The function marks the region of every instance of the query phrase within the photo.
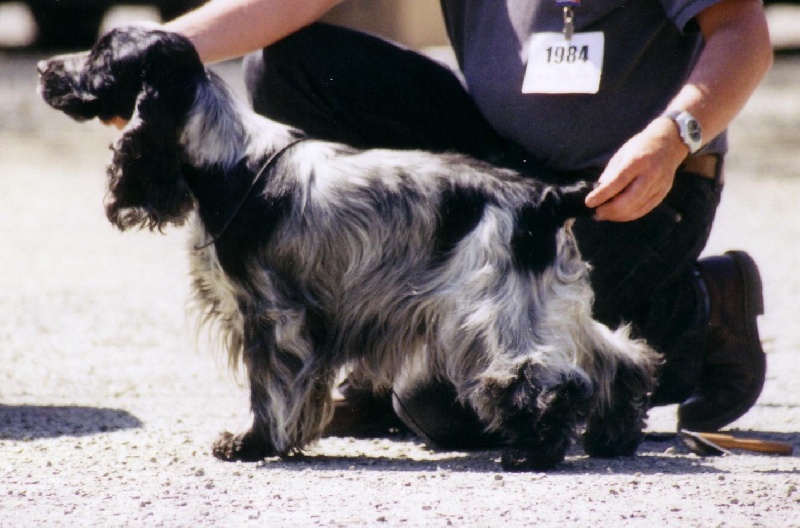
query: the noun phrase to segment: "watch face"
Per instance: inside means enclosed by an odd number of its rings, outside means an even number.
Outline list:
[[[692,141],[701,141],[701,132],[699,123],[695,119],[690,119],[686,121],[687,129],[688,134]]]

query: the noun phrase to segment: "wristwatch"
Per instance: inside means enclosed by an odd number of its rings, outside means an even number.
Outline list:
[[[699,150],[702,144],[702,129],[698,121],[688,111],[673,111],[665,114],[665,116],[672,120],[678,126],[679,135],[684,144],[689,148],[690,154],[693,154]]]

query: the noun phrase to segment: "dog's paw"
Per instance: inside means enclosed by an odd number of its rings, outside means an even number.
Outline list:
[[[556,450],[548,452],[536,452],[520,449],[509,448],[504,451],[501,458],[501,466],[506,471],[513,472],[536,471],[546,471],[554,469],[565,459],[565,452]]]
[[[220,460],[227,461],[257,462],[267,457],[275,455],[275,451],[267,441],[250,432],[235,435],[227,431],[222,433],[218,439],[214,442],[212,450],[213,455]]]

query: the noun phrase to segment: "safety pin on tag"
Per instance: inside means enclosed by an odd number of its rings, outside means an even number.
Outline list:
[[[574,33],[574,11],[572,6],[564,6],[563,9],[563,16],[564,22],[563,33],[566,41],[569,42],[571,41]]]

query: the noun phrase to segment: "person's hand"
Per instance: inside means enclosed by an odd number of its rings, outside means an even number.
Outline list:
[[[595,219],[621,222],[636,220],[654,209],[666,197],[672,186],[676,170],[688,154],[688,149],[680,139],[676,126],[670,119],[661,117],[656,119],[644,130],[626,142],[612,158],[598,181],[598,185],[587,197],[585,202],[588,207],[595,208]]]

